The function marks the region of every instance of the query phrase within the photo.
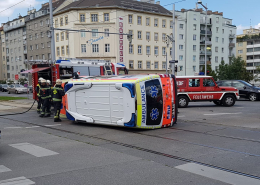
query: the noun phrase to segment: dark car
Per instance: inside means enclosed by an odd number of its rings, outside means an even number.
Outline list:
[[[260,99],[260,88],[252,85],[252,84],[246,82],[242,80],[220,80],[222,81],[217,81],[218,86],[229,86],[237,88],[239,91],[239,95],[241,98],[245,98],[250,100],[251,101],[255,101]]]
[[[0,91],[2,91],[2,85],[4,84],[0,84]]]
[[[8,85],[6,84],[2,84],[2,92],[7,92]]]

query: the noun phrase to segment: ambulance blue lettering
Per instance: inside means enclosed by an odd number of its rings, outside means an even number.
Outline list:
[[[142,106],[142,123],[144,123],[145,125],[146,121],[146,97],[145,86],[144,85],[140,85],[141,91]]]

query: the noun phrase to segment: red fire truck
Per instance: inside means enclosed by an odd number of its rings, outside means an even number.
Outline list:
[[[77,59],[66,59],[64,60],[57,60],[54,65],[50,65],[49,61],[45,60],[34,60],[26,61],[25,64],[31,65],[32,69],[25,71],[21,72],[21,74],[30,73],[32,74],[32,80],[33,98],[36,100],[37,96],[35,92],[35,88],[38,83],[38,79],[41,77],[52,82],[52,85],[54,85],[57,79],[63,79],[61,80],[73,78],[75,72],[79,71],[81,77],[89,76],[112,75],[128,74],[128,71],[125,65],[121,63],[113,63],[103,60],[99,60]]]

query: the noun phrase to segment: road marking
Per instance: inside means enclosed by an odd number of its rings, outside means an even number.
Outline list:
[[[52,125],[45,125],[43,126],[51,127],[60,126],[62,124],[56,124]]]
[[[243,107],[234,107],[237,108],[245,108]]]
[[[41,126],[32,126],[30,127],[24,127],[27,128],[37,128]]]
[[[250,184],[251,185],[259,185],[260,183],[260,181],[259,180],[244,176],[228,172],[216,169],[201,165],[193,163],[186,163],[186,164],[174,167],[181,170],[182,170],[199,175],[213,179],[227,183],[231,184],[240,185]]]
[[[187,117],[184,115],[180,116],[178,116],[178,118],[183,117]]]
[[[0,181],[0,185],[18,185],[16,184],[23,185],[31,185],[36,183],[34,182],[29,179],[26,179],[28,178],[21,176],[23,177],[11,178],[13,179],[2,180]]]
[[[19,143],[17,144],[11,144],[9,145],[15,148],[30,154],[35,156],[37,157],[41,157],[53,155],[59,154],[55,152],[38,146],[28,143]]]
[[[237,114],[241,114],[241,112],[237,112],[239,113],[221,113],[207,114],[203,114],[206,115],[228,115]]]
[[[12,170],[8,168],[3,165],[0,165],[0,173],[5,172],[12,171]]]
[[[3,129],[16,129],[21,128],[23,127],[6,127]]]

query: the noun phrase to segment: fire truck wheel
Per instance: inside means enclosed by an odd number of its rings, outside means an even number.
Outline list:
[[[179,104],[178,105],[179,108],[184,108],[188,106],[189,102],[188,98],[185,96],[179,96],[178,99]]]
[[[227,107],[233,106],[235,104],[235,100],[234,96],[230,95],[225,95],[227,96],[224,96],[222,100],[222,104]]]
[[[216,105],[222,105],[222,102],[220,101],[214,101],[212,102]]]

